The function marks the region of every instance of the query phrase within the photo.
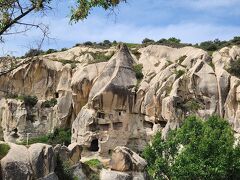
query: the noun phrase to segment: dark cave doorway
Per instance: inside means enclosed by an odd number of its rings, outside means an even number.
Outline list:
[[[89,150],[93,152],[97,152],[99,149],[99,143],[98,139],[93,139],[91,142],[91,144]]]

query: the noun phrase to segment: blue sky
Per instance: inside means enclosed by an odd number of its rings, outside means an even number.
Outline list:
[[[44,43],[43,48],[45,50],[51,48],[55,49],[68,48],[78,43],[86,41],[92,41],[99,42],[106,39],[127,42],[132,42],[137,43],[142,41],[146,37],[156,40],[163,38],[176,37],[187,43],[195,43],[208,40],[212,40],[216,38],[223,40],[228,40],[235,36],[240,36],[240,0],[129,0],[127,4],[120,5],[116,11],[116,16],[104,11],[100,9],[95,9],[85,21],[70,25],[69,22],[70,2],[67,6],[65,0],[55,0],[53,7],[55,9],[47,16],[41,17],[33,16],[26,19],[28,21],[42,22],[49,25],[50,39]],[[5,37],[5,43],[0,45],[0,56],[5,54],[20,55],[24,54],[28,49],[36,47],[36,42],[41,38],[41,33],[34,29],[25,34]]]

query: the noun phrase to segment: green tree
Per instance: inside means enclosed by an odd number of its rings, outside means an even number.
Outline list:
[[[228,68],[228,72],[233,75],[239,78],[240,76],[240,58],[235,61],[233,61],[230,63],[230,67]]]
[[[157,133],[153,139],[151,144],[146,147],[143,153],[143,155],[148,162],[148,172],[153,179],[227,179],[240,179],[240,146],[238,145],[234,146],[234,137],[233,132],[229,124],[224,120],[216,116],[212,116],[208,120],[204,121],[195,117],[190,117],[185,120],[181,128],[170,132],[166,140],[162,140],[161,133]]]
[[[145,38],[144,40],[143,38],[142,44],[150,44],[155,43],[155,41],[151,39]]]

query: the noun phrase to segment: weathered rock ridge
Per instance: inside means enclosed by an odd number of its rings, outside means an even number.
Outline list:
[[[171,129],[178,127],[187,115],[195,114],[204,118],[216,113],[227,119],[235,131],[240,134],[240,125],[239,121],[240,113],[240,79],[228,73],[227,69],[232,62],[240,58],[240,48],[236,46],[224,48],[210,56],[205,51],[192,47],[177,48],[155,45],[151,45],[137,50],[141,54],[138,60],[125,45],[120,48],[98,49],[83,47],[76,47],[66,51],[38,57],[30,63],[24,64],[8,74],[0,77],[0,137],[7,141],[15,142],[26,138],[26,133],[31,133],[31,136],[37,136],[52,132],[55,128],[64,127],[72,128],[72,142],[84,146],[83,155],[89,155],[89,152],[105,155],[111,154],[116,146],[126,146],[136,151],[141,151],[154,133],[158,130],[162,130],[164,135]],[[12,98],[11,94],[24,95],[34,95],[38,97],[38,103],[32,107],[28,107],[20,99]],[[134,64],[142,64],[144,77],[139,84],[134,71]],[[101,53],[107,56],[114,54],[108,62],[93,63],[95,59],[94,53]],[[41,106],[45,101],[54,98],[58,101],[53,107]]]

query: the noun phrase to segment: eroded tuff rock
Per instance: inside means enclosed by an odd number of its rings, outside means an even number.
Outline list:
[[[130,148],[124,147],[119,146],[115,148],[111,156],[111,160],[110,165],[112,170],[121,171],[121,172],[128,171],[142,172],[144,171],[147,164],[147,162],[136,153],[129,149]]]
[[[56,172],[56,167],[58,167],[58,171],[62,164],[60,163],[68,163],[73,170],[74,174],[81,179],[88,172],[86,167],[80,163],[82,147],[77,144],[71,144],[69,147],[58,145],[54,148],[50,145],[39,143],[33,144],[29,146],[29,148],[23,145],[17,145],[13,143],[7,143],[10,147],[9,151],[0,161],[0,179],[3,180],[37,180],[35,179],[42,180],[57,180],[62,178],[56,175],[57,171]],[[0,144],[5,142],[0,141]],[[61,161],[57,160],[59,157]]]
[[[28,148],[22,145],[18,145],[11,143],[7,143],[10,147],[9,151],[5,157],[1,159],[0,163],[1,163],[0,169],[2,177],[3,180],[8,180],[12,179],[21,180],[44,179],[50,179],[57,180],[58,178],[54,172],[56,166],[55,157],[52,146],[44,144],[40,144],[40,143],[32,145]]]
[[[24,64],[8,74],[0,77],[1,96],[0,111],[0,138],[4,137],[5,141],[14,141],[25,138],[28,132],[36,136],[50,132],[59,127],[72,127],[72,143],[83,145],[86,155],[90,152],[105,155],[110,154],[116,146],[126,146],[132,149],[141,151],[154,133],[158,130],[162,130],[164,137],[170,129],[178,127],[185,118],[191,114],[195,114],[204,118],[216,113],[228,120],[236,132],[240,134],[240,125],[239,121],[240,113],[240,79],[228,73],[227,69],[230,67],[230,63],[237,60],[240,56],[240,48],[236,46],[223,48],[209,56],[207,52],[194,47],[174,48],[156,45],[151,45],[138,50],[141,55],[137,61],[124,45],[119,49],[98,49],[83,47],[77,47],[63,52],[59,52],[39,57],[30,63]],[[8,92],[15,94],[37,95],[39,101],[34,107],[28,108],[19,100],[7,97]],[[134,63],[142,64],[144,77],[141,82],[137,82],[133,68]],[[115,53],[108,62],[93,63],[95,58],[94,53],[100,53],[108,55]],[[53,107],[42,107],[41,103],[52,98],[57,98],[57,104]],[[33,121],[29,120],[30,115],[34,116]],[[75,69],[71,63],[75,63]]]
[[[52,146],[44,144],[38,143],[30,146],[28,150],[29,151],[29,155],[30,161],[34,176],[37,179],[48,176],[49,174],[54,173],[54,172],[56,165],[54,152]],[[22,155],[20,154],[19,154],[20,156]]]
[[[1,160],[1,169],[2,179],[5,180],[11,179],[22,180],[29,180],[33,179],[33,172],[31,166],[30,160],[28,152],[28,149],[24,146],[13,144],[8,144],[10,145],[10,149],[7,155],[2,159]]]
[[[145,115],[133,113],[136,95],[135,88],[137,81],[133,67],[133,60],[126,46],[122,46],[118,52],[112,57],[102,70],[98,77],[95,80],[90,91],[87,104],[83,107],[72,125],[72,142],[76,142],[87,147],[92,151],[98,151],[102,153],[108,153],[116,147],[116,145],[125,145],[127,144],[136,148],[140,148],[137,146],[144,146],[147,140],[147,132],[142,123]]]

